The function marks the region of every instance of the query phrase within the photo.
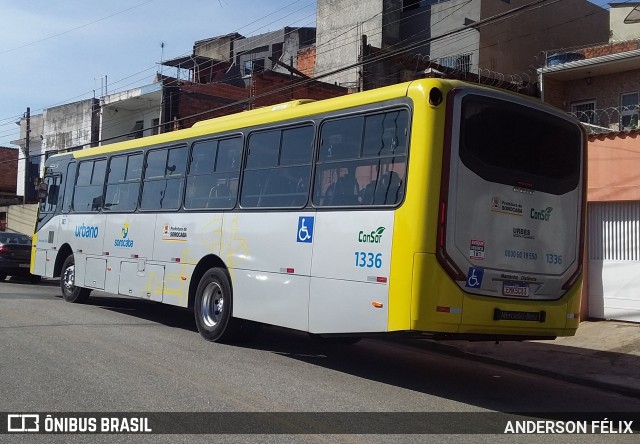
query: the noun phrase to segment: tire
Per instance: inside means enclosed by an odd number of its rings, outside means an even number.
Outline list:
[[[205,272],[198,285],[194,302],[194,311],[195,321],[199,332],[204,339],[214,342],[231,342],[238,339],[241,328],[241,321],[232,317],[233,304],[230,280],[226,271],[219,268],[213,268]]]
[[[6,279],[7,275],[8,274],[0,273],[0,281],[4,281]]]
[[[86,301],[90,294],[91,290],[86,288],[75,286],[75,263],[73,255],[69,255],[65,260],[62,267],[60,278],[60,285],[63,297],[65,301],[73,303],[82,303]]]

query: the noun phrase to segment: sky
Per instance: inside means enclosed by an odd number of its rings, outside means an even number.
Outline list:
[[[106,86],[108,93],[127,90],[151,83],[159,68],[159,61],[191,54],[195,41],[235,32],[248,36],[255,35],[289,26],[315,26],[316,0],[190,0],[183,2],[172,0],[112,0],[108,2],[93,0],[66,0],[62,1],[40,0],[0,0],[0,55],[3,67],[0,71],[0,146],[12,146],[10,142],[19,138],[19,128],[16,124],[30,106],[31,115],[41,114],[45,108],[100,96]],[[175,69],[163,67],[164,74],[175,75]],[[607,8],[607,1],[591,0],[597,4]]]

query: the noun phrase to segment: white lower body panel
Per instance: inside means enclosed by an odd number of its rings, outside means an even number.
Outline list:
[[[308,331],[309,287],[309,276],[265,272],[237,269],[230,270],[234,297],[233,302],[233,316],[236,317],[304,331]]]
[[[309,332],[314,333],[357,333],[386,332],[388,324],[388,285],[322,278],[312,278],[311,283],[309,311]],[[381,307],[375,307],[374,304],[381,304]]]

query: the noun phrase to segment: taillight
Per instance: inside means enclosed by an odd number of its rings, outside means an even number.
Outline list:
[[[454,97],[457,92],[455,89],[448,93],[447,108],[447,116],[445,120],[445,134],[443,146],[443,151],[440,192],[440,201],[438,218],[438,222],[436,256],[439,263],[446,272],[453,280],[460,281],[466,280],[466,276],[453,262],[448,256],[446,252],[446,234],[447,212],[447,203],[449,191],[450,170],[451,160],[451,148],[452,138],[451,138],[453,114],[453,105]]]
[[[0,244],[0,255],[4,255],[9,253],[9,252],[6,246]]]
[[[466,280],[466,276],[454,263],[448,256],[446,252],[446,216],[447,206],[445,201],[441,201],[438,227],[438,234],[437,259],[440,264],[447,273],[453,280],[460,281]]]

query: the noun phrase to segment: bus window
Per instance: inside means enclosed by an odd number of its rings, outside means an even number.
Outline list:
[[[229,139],[203,141],[194,143],[192,153],[187,182],[185,202],[185,209],[231,209],[235,204],[238,187],[238,181],[240,166],[240,160],[242,152],[242,137],[237,137]]]
[[[74,180],[76,176],[76,162],[70,162],[67,168],[67,172],[65,180],[64,194],[62,208],[62,213],[68,213],[71,209],[72,200],[74,192],[73,188]]]
[[[77,212],[95,212],[99,211],[102,205],[102,195],[105,171],[106,171],[106,159],[79,162],[78,175],[73,200],[73,209]]]
[[[104,210],[116,212],[129,211],[135,210],[138,200],[142,159],[143,155],[140,153],[131,155],[111,157],[109,164],[109,169],[105,194]]]
[[[487,181],[515,186],[522,182],[527,183],[535,190],[557,195],[561,195],[575,189],[578,185],[580,173],[580,146],[576,141],[581,139],[580,130],[574,126],[545,113],[513,103],[476,95],[467,95],[462,102],[462,116],[460,134],[460,157],[465,166]],[[536,134],[536,137],[521,137],[525,134]]]
[[[317,206],[386,206],[397,205],[403,199],[406,173],[406,157],[408,149],[408,135],[409,115],[405,109],[326,122],[321,128],[321,144],[316,168],[313,203]]]
[[[142,195],[140,209],[145,210],[178,209],[181,203],[182,191],[184,180],[184,173],[188,151],[186,146],[180,146],[180,147],[168,148],[150,151],[147,156],[146,168],[144,175]]]
[[[47,190],[46,191],[41,202],[39,206],[39,213],[55,213],[58,204],[59,190],[60,188],[61,176],[58,174],[55,175],[51,175],[45,176],[44,180],[44,184],[46,184],[46,188],[42,187]]]
[[[363,157],[376,156],[406,154],[408,146],[408,113],[404,111],[396,111],[382,114],[372,115],[367,117],[365,123]]]
[[[362,130],[364,117],[360,116],[330,121],[323,124],[321,132],[319,161],[333,161],[345,159],[352,159],[360,157],[360,153],[362,142]]]
[[[248,157],[244,175],[240,202],[243,207],[288,207],[299,208],[304,206],[307,202],[311,168],[311,155],[313,147],[313,136],[314,130],[312,125],[288,129],[268,131],[252,134],[249,139]]]

